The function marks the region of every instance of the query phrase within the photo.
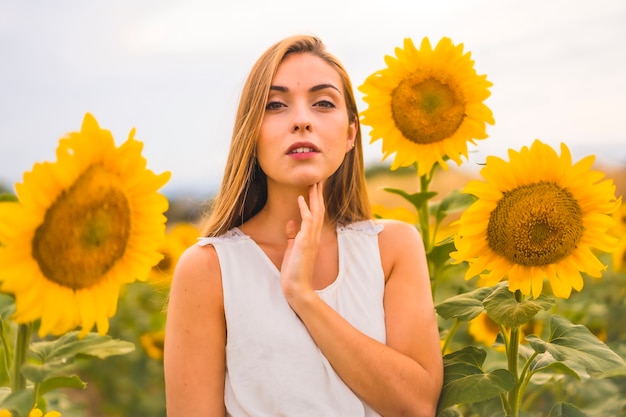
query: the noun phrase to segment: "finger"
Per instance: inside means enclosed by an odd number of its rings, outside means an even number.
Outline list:
[[[299,208],[302,221],[304,221],[311,218],[311,212],[310,208],[305,199],[302,195],[299,195],[297,201]]]
[[[310,190],[310,209],[316,223],[320,227],[324,220],[325,212],[324,198],[323,189],[323,185],[321,182],[315,184]]]
[[[319,205],[317,193],[318,183],[315,183],[310,186],[308,192],[309,190],[309,208],[312,214],[317,214]]]
[[[312,213],[318,216],[323,214],[325,209],[324,206],[323,183],[321,181],[310,186],[309,191],[309,205]]]
[[[324,181],[320,181],[318,184],[318,194],[319,208],[322,213],[326,212],[325,211],[324,191]]]

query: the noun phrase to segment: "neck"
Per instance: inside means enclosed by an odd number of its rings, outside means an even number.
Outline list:
[[[242,226],[245,231],[251,232],[256,231],[265,236],[273,236],[281,239],[286,238],[286,234],[285,227],[289,221],[294,221],[297,227],[300,228],[301,218],[300,211],[297,200],[299,196],[303,196],[308,206],[308,188],[281,188],[280,190],[274,189],[268,190],[268,197],[265,206],[251,219]],[[325,223],[330,227],[330,222],[327,216]]]

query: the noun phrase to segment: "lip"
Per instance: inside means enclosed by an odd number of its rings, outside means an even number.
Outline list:
[[[288,149],[287,148],[286,154],[290,155],[309,154],[314,153],[318,153],[320,152],[319,148],[312,143],[310,142],[296,142],[292,144],[291,144]],[[299,148],[307,148],[311,150],[310,152],[296,153],[294,153],[294,151]]]

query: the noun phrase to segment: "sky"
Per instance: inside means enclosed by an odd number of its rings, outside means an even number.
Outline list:
[[[486,103],[493,112],[497,124],[488,127],[489,138],[470,146],[470,157],[463,167],[477,168],[489,154],[508,159],[507,149],[518,150],[538,139],[557,148],[561,142],[567,144],[576,160],[593,153],[603,163],[626,166],[626,0],[530,0],[513,2],[497,0],[385,0],[318,0],[314,2],[287,0],[231,0],[227,2],[206,0],[55,0],[0,0],[0,182],[11,187],[37,162],[54,159],[59,138],[71,131],[79,131],[85,113],[92,113],[102,127],[111,131],[118,145],[125,141],[131,128],[136,128],[136,138],[144,142],[143,154],[153,172],[171,171],[171,181],[162,189],[166,194],[213,193],[221,180],[237,103],[243,82],[255,60],[267,47],[285,36],[302,33],[318,35],[347,68],[356,89],[372,73],[386,67],[384,59],[411,37],[417,46],[425,36],[434,44],[445,35],[471,53],[477,71],[493,83]],[[363,127],[366,165],[381,163],[381,140],[369,145],[368,127]],[[361,111],[367,108],[356,91]]]

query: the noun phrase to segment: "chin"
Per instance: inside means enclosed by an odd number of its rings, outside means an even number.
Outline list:
[[[329,178],[329,176],[324,173],[320,173],[319,170],[307,170],[309,171],[303,170],[299,172],[295,170],[290,173],[286,179],[290,183],[296,185],[305,186],[309,186]]]

